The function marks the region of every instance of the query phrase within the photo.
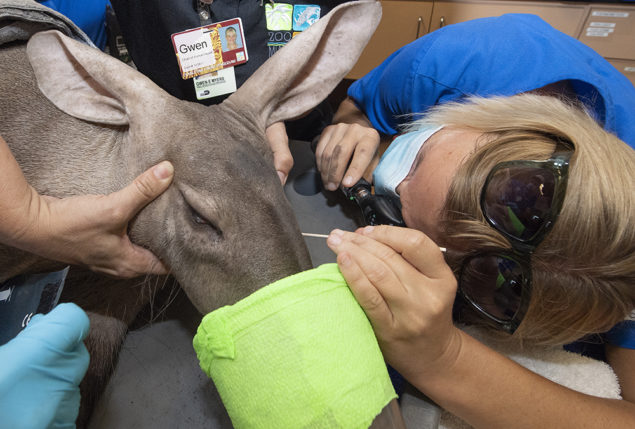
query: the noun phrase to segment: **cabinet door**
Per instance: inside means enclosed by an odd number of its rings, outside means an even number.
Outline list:
[[[593,5],[587,19],[584,24],[579,40],[592,48],[604,57],[628,60],[635,60],[635,6],[630,5],[621,7],[612,5],[605,6],[599,5]]]
[[[381,1],[382,7],[382,17],[377,29],[356,64],[346,77],[350,79],[358,79],[380,64],[386,58],[396,50],[428,32],[428,25],[432,10],[432,1]]]
[[[635,86],[635,60],[606,59],[610,63],[629,79]]]
[[[573,37],[577,37],[586,15],[586,6],[577,4],[571,4],[539,2],[505,1],[446,1],[436,2],[430,26],[430,32],[443,26],[478,18],[498,16],[508,13],[528,13],[537,15],[560,31]]]

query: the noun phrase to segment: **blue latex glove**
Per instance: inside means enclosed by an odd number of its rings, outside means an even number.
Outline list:
[[[89,355],[83,341],[89,331],[89,319],[82,309],[72,303],[64,303],[59,305],[46,315],[35,315],[25,329],[12,340],[0,347],[0,427],[5,428],[25,429],[56,428],[74,428],[79,409],[80,398],[79,385],[89,365]]]

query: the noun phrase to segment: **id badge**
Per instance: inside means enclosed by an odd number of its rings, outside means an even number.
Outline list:
[[[247,62],[248,58],[241,18],[231,19],[188,30],[170,35],[183,79],[188,79]]]
[[[195,77],[193,80],[197,99],[202,100],[235,92],[237,88],[234,67],[229,67],[207,74]]]
[[[314,4],[299,4],[275,3],[265,4],[265,11],[267,34],[267,45],[270,56],[287,44],[292,38],[309,28],[313,24],[319,20],[321,15],[321,6]]]

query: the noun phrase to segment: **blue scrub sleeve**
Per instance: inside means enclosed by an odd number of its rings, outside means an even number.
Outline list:
[[[358,108],[363,111],[376,129],[385,135],[393,135],[400,132],[399,126],[412,120],[409,114],[423,112],[428,107],[436,104],[438,97],[434,80],[425,79],[421,80],[417,72],[420,62],[426,59],[426,54],[438,37],[439,33],[431,33],[399,49],[391,55],[377,67],[349,87],[348,96],[354,100]]]
[[[635,320],[626,320],[618,324],[604,335],[606,341],[611,344],[619,347],[631,349],[635,349]]]
[[[375,129],[386,135],[393,135],[398,133],[398,128],[397,116],[404,112],[399,95],[403,93],[407,87],[406,80],[402,75],[391,76],[395,58],[400,57],[401,49],[392,55],[376,68],[371,71],[361,79],[354,82],[349,88],[347,94],[355,103],[358,108],[365,114]],[[409,63],[404,65],[408,67]]]
[[[106,19],[106,7],[110,4],[110,0],[43,0],[38,2],[60,13],[68,18],[82,30],[93,42],[98,47],[104,51],[107,42]]]
[[[89,318],[76,304],[64,303],[59,305],[46,315],[35,315],[25,329],[9,342],[0,347],[0,426],[14,429],[29,428],[74,428],[79,411],[80,399],[79,384],[86,372],[89,362],[89,355],[83,341],[89,331]]]
[[[497,95],[507,96],[535,89],[567,77],[559,71],[553,70],[552,63],[557,65],[560,58],[556,52],[544,52],[555,30],[537,16],[510,14],[500,17],[479,19],[448,26],[423,36],[398,50],[375,69],[351,85],[348,93],[379,131],[388,134],[396,134],[400,125],[417,118],[406,115],[422,113],[434,105],[457,100],[470,95],[488,96]],[[528,51],[527,55],[518,55],[519,46]]]
[[[473,95],[484,96],[509,96],[533,90],[555,82],[568,81],[572,83],[579,99],[589,107],[606,130],[613,132],[632,147],[635,142],[635,127],[631,118],[635,109],[635,88],[625,77],[598,54],[577,40],[556,30],[538,16],[527,14],[509,14],[498,17],[484,18],[447,26],[424,36],[399,49],[376,68],[350,86],[348,94],[367,116],[375,128],[386,135],[399,133],[399,126],[414,119],[411,115],[425,112],[431,106]]]

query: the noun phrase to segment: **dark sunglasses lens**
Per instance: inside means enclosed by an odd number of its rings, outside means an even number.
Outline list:
[[[551,212],[554,194],[555,182],[554,174],[549,170],[540,168],[515,166],[498,169],[490,176],[483,200],[483,210],[486,216],[502,231],[522,241],[529,241],[535,237],[545,223]]]
[[[460,281],[461,290],[467,297],[483,311],[496,318],[503,321],[509,321],[516,315],[521,305],[522,290],[525,283],[525,277],[524,272],[520,264],[513,260],[503,256],[487,255],[489,256],[476,257],[467,261],[463,269]]]

